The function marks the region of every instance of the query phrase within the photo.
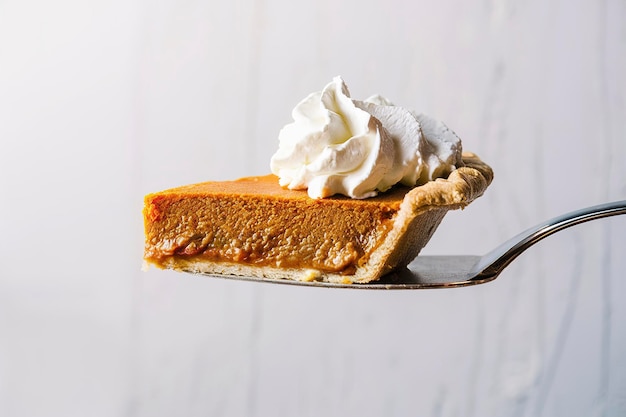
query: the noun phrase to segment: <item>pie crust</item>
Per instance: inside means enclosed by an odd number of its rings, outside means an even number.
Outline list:
[[[305,191],[287,190],[279,186],[277,177],[270,175],[223,182],[208,182],[186,186],[147,195],[144,202],[145,248],[144,257],[146,265],[152,264],[160,268],[216,275],[230,275],[344,283],[366,283],[405,266],[415,258],[431,237],[448,210],[463,208],[484,193],[493,178],[493,171],[474,154],[463,153],[464,166],[455,170],[445,179],[438,179],[416,187],[397,186],[372,198],[360,200],[340,196],[322,199],[311,199]]]

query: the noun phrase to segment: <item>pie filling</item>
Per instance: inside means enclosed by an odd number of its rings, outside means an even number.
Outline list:
[[[393,225],[394,216],[399,209],[399,203],[375,204],[356,204],[348,199],[341,199],[341,205],[334,199],[296,201],[278,198],[261,198],[251,195],[240,195],[235,198],[223,198],[219,195],[201,195],[175,199],[157,195],[147,201],[145,214],[151,221],[146,224],[146,244],[145,259],[153,263],[165,265],[169,258],[190,259],[205,259],[210,261],[296,269],[309,269],[349,275],[355,273],[356,269],[366,263],[370,255],[382,242]],[[315,205],[315,210],[307,209]]]

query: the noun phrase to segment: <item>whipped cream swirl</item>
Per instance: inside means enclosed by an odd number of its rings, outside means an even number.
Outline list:
[[[302,190],[307,189],[311,198],[322,198],[340,194],[359,199],[371,197],[387,190],[397,183],[414,186],[445,176],[463,164],[461,157],[462,148],[460,139],[442,123],[422,114],[417,114],[393,104],[382,96],[373,96],[363,101],[353,100],[343,80],[338,76],[320,92],[312,93],[298,104],[292,112],[293,122],[285,126],[279,133],[279,148],[272,157],[270,165],[273,173],[278,176],[280,185],[291,189]]]

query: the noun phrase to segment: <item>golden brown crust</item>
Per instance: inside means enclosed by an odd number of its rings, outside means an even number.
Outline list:
[[[414,259],[429,240],[447,212],[456,209],[463,208],[482,195],[493,179],[493,171],[473,153],[463,153],[463,159],[465,166],[453,171],[447,179],[439,179],[414,188],[406,194],[395,220],[393,229],[372,258],[372,262],[355,276],[354,282],[370,282],[373,275],[377,279],[393,270],[404,267]]]
[[[357,200],[341,197],[314,201],[306,196],[306,192],[286,190],[277,186],[277,179],[272,176],[250,178],[229,182],[215,182],[186,186],[146,196],[144,211],[146,234],[146,261],[158,267],[211,274],[250,276],[304,280],[322,280],[330,282],[367,282],[375,280],[397,268],[405,266],[414,258],[428,241],[448,210],[462,208],[483,194],[493,178],[493,171],[475,155],[467,153],[463,155],[465,166],[453,171],[447,179],[440,179],[412,189],[398,187],[373,199]],[[300,210],[310,211],[308,219],[293,223],[289,213],[279,220],[290,224],[305,228],[297,233],[283,231],[276,250],[259,251],[255,256],[265,259],[255,263],[238,256],[211,256],[206,246],[198,250],[190,250],[207,230],[199,231],[198,225],[216,219],[197,202],[204,200],[211,211],[218,200],[252,202],[260,211],[249,216],[251,220],[258,219],[270,212],[272,217],[282,210],[291,210],[292,214]],[[222,231],[231,228],[233,233],[252,237],[254,233],[248,226],[259,228],[255,238],[263,238],[263,227],[246,221],[222,224],[208,234]],[[313,235],[308,244],[315,253],[323,255],[317,262],[309,259],[312,252],[302,251],[302,233]],[[324,259],[329,253],[332,265],[332,258],[343,259],[337,268],[329,268]],[[347,225],[362,222],[356,235],[348,236]],[[273,258],[277,253],[296,262],[280,262]],[[192,199],[197,206],[182,204],[180,209],[172,210],[175,205]],[[268,207],[281,206],[277,213]],[[367,215],[349,217],[351,212]],[[334,247],[326,247],[333,241]],[[192,227],[183,227],[191,222]],[[374,218],[368,224],[367,218]],[[224,251],[233,249],[227,246]]]

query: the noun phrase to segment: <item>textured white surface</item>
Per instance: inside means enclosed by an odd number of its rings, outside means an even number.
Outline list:
[[[449,214],[426,250],[430,253],[482,253],[526,227],[572,209],[626,197],[626,6],[624,2],[402,1],[368,2],[321,0],[307,3],[272,0],[55,2],[2,0],[0,12],[0,416],[346,416],[623,416],[626,412],[626,219],[622,216],[572,228],[530,249],[494,283],[467,289],[394,293],[335,291],[260,285],[195,277],[160,271],[140,272],[142,245],[141,204],[145,193],[185,183],[265,173],[280,130],[297,100],[339,74],[346,78],[355,97],[381,92],[399,104],[440,117],[460,135],[466,146],[492,165],[497,177],[487,194],[464,212]]]

